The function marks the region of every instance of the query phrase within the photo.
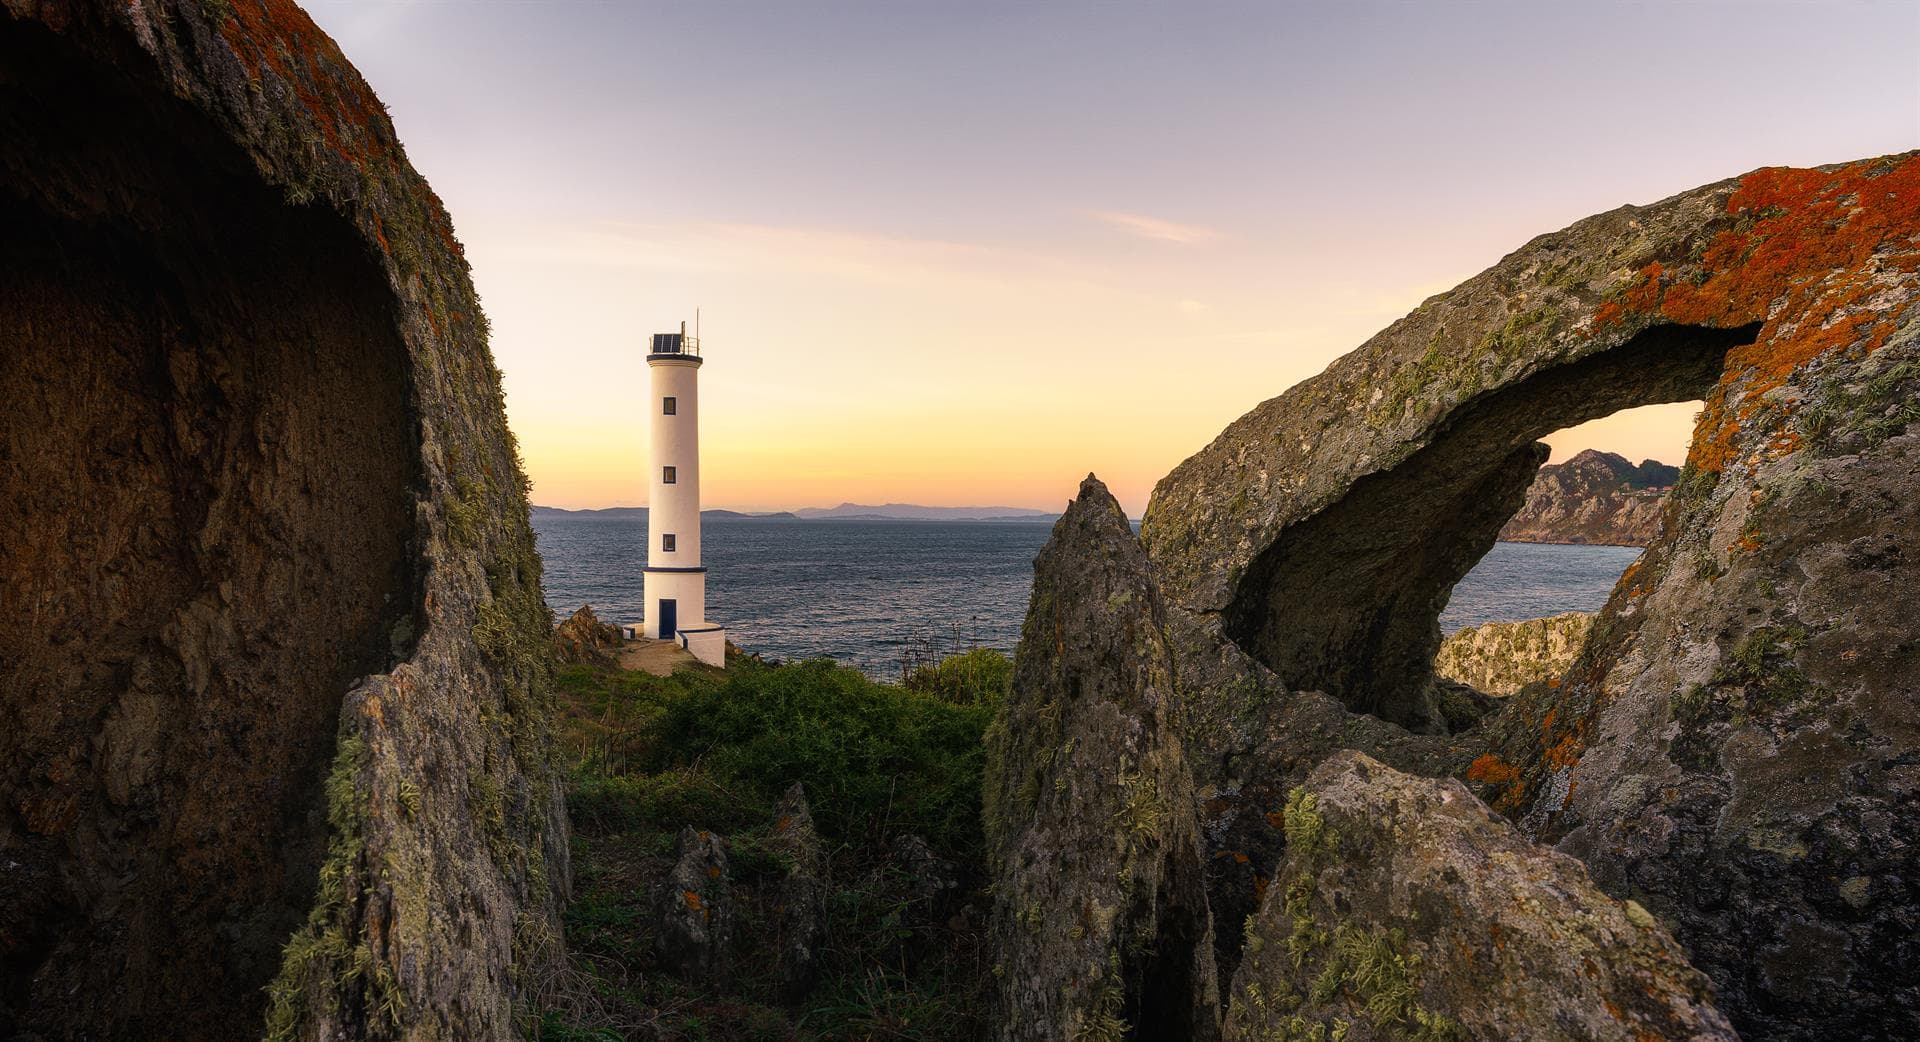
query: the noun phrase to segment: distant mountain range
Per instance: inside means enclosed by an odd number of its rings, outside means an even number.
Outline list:
[[[534,516],[549,515],[647,518],[649,512],[647,507],[616,507],[589,509],[570,509],[533,505],[530,509]],[[763,519],[796,519],[796,515],[790,512],[749,513],[722,509],[710,509],[701,511],[702,519],[713,520],[744,519],[750,518]]]
[[[967,521],[972,522],[1053,522],[1059,514],[1035,509],[999,506],[977,507],[933,507],[911,504],[867,505],[844,503],[832,508],[807,508],[790,512],[743,512],[719,509],[703,510],[702,517],[707,520],[755,519]],[[649,515],[647,507],[617,507],[575,510],[536,505],[531,508],[535,516],[548,515],[617,517],[644,519]]]
[[[1541,467],[1528,493],[1527,502],[1502,529],[1499,539],[1512,542],[1596,544],[1646,546],[1658,535],[1666,493],[1679,474],[1678,468],[1648,459],[1636,465],[1618,454],[1584,450],[1563,463]]]

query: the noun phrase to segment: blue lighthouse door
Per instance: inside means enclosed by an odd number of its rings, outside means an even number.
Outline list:
[[[660,615],[659,638],[663,640],[672,640],[677,632],[677,601],[673,599],[663,599],[658,602]]]

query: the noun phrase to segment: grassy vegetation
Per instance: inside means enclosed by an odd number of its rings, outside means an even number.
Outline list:
[[[777,666],[736,658],[726,673],[688,669],[666,678],[582,665],[560,671],[561,744],[573,761],[568,802],[574,825],[574,898],[566,916],[571,965],[547,988],[531,1025],[533,1037],[571,1042],[623,1039],[971,1039],[981,1037],[989,967],[982,934],[987,915],[980,813],[983,732],[1004,694],[1011,664],[995,651],[973,651],[916,672],[905,687],[874,683],[858,672],[822,660]],[[683,825],[720,832],[728,838],[736,909],[733,979],[723,988],[705,989],[675,978],[654,956],[653,893],[671,867],[675,837]],[[788,866],[770,840],[776,802],[793,782],[804,782],[827,855],[827,920],[817,983],[803,996],[782,992],[774,899]],[[960,889],[932,899],[888,853],[893,842],[917,834],[956,869]]]

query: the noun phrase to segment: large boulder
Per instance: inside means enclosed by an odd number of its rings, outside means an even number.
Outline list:
[[[1537,835],[1585,859],[1601,886],[1660,915],[1718,986],[1734,1023],[1763,1037],[1896,1036],[1920,1033],[1920,987],[1904,968],[1920,963],[1916,795],[1920,793],[1920,662],[1914,424],[1920,417],[1920,158],[1910,154],[1816,169],[1765,169],[1642,207],[1624,207],[1538,238],[1454,290],[1433,298],[1318,376],[1255,408],[1158,484],[1141,531],[1162,591],[1187,718],[1215,723],[1189,733],[1199,799],[1254,821],[1321,734],[1296,735],[1279,725],[1312,690],[1413,736],[1370,732],[1358,746],[1401,768],[1469,775]],[[1524,498],[1547,433],[1630,406],[1704,398],[1690,453],[1653,545],[1622,580],[1556,695],[1515,699],[1476,726],[1449,708],[1432,673],[1440,608]]]
[[[1732,1042],[1737,1036],[1711,1002],[1708,983],[1646,909],[1601,894],[1575,859],[1532,843],[1452,780],[1417,779],[1351,750],[1327,758],[1292,795],[1283,812],[1289,846],[1254,924],[1231,993],[1226,1037],[1234,1042],[1266,1042],[1271,1039],[1424,1040],[1435,1042],[1514,1039],[1637,1042],[1648,1038]]]
[[[1035,585],[1015,662],[1011,693],[989,731],[985,810],[994,897],[991,931],[997,985],[994,1036],[1004,1040],[1207,1039],[1219,1034],[1217,987],[1197,831],[1158,596],[1148,576],[1146,559],[1117,501],[1090,475],[1035,562]]]
[[[379,100],[331,41],[288,0],[0,0],[0,477],[0,967],[0,1035],[57,1038],[507,1038],[552,961],[568,871],[563,796],[548,754],[547,613],[519,470],[480,309],[447,213],[408,161]]]

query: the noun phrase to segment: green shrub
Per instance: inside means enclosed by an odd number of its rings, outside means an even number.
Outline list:
[[[1010,688],[1013,663],[1002,653],[988,648],[978,648],[947,658],[933,665],[917,668],[906,677],[904,685],[908,690],[936,697],[951,703],[965,705],[979,704],[996,707],[1004,700]]]
[[[700,770],[676,769],[654,774],[602,775],[582,772],[575,775],[568,797],[568,807],[575,824],[583,828],[599,832],[674,830],[684,824],[726,832],[741,827],[762,824],[765,810],[764,802],[725,787]]]
[[[771,801],[796,781],[806,783],[817,824],[827,838],[850,843],[870,841],[885,833],[915,832],[949,853],[973,852],[980,846],[980,781],[983,768],[982,735],[995,710],[990,703],[955,704],[914,691],[874,683],[856,670],[817,660],[777,667],[738,662],[720,685],[694,687],[667,708],[656,729],[652,768],[657,771],[695,766],[721,784]]]

